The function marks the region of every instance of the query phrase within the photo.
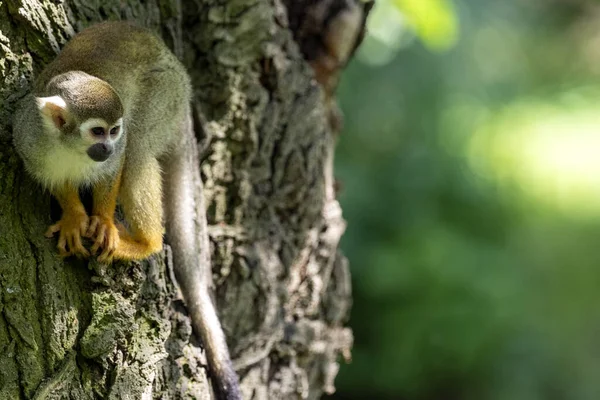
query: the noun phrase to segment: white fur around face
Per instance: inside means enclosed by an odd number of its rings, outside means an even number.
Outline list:
[[[61,145],[55,145],[46,154],[43,161],[44,167],[39,173],[41,179],[47,186],[51,187],[69,182],[76,186],[92,183],[101,177],[103,172],[103,164],[93,160],[84,152],[79,152]]]

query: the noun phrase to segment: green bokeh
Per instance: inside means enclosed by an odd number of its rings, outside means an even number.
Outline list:
[[[374,34],[345,72],[338,94],[346,122],[338,144],[336,174],[342,186],[339,198],[349,224],[341,246],[352,264],[354,303],[350,324],[355,335],[352,364],[342,366],[334,399],[503,400],[600,400],[600,237],[600,198],[593,195],[600,186],[600,178],[586,177],[590,195],[570,193],[569,180],[577,181],[585,171],[560,170],[557,176],[531,171],[534,161],[549,169],[538,144],[530,144],[527,128],[558,114],[573,115],[565,131],[576,136],[580,131],[577,110],[598,110],[598,120],[585,123],[600,132],[600,14],[596,1],[466,0],[453,2],[460,33],[455,46],[441,53],[410,32],[409,22],[393,42],[381,42]],[[528,150],[514,154],[515,161],[502,163],[498,147],[510,140],[512,148]],[[471,151],[475,140],[488,144]],[[564,162],[578,163],[577,153]]]

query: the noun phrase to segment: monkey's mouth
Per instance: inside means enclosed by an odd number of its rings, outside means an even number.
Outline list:
[[[102,162],[107,160],[112,154],[114,150],[112,144],[100,143],[96,143],[88,148],[87,153],[89,157],[93,160],[97,162]]]

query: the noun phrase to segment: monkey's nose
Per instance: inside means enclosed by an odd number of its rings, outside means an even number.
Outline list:
[[[102,162],[107,160],[113,152],[113,147],[111,144],[103,143],[96,143],[88,148],[87,153],[94,161],[98,162]]]

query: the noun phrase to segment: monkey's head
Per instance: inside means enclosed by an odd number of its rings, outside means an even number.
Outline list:
[[[108,160],[122,146],[123,126],[123,116],[124,110],[120,98],[113,88],[105,81],[80,71],[71,71],[56,76],[48,83],[46,92],[52,95],[45,97],[37,97],[36,101],[46,129],[44,134],[53,136],[56,140],[56,145],[62,146],[75,157],[79,156],[88,158],[91,162],[100,163]]]

